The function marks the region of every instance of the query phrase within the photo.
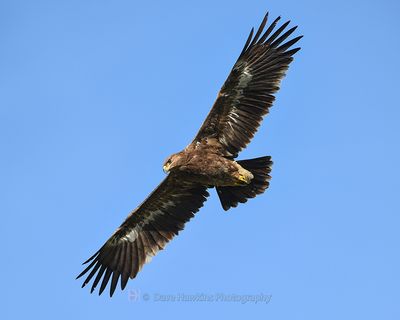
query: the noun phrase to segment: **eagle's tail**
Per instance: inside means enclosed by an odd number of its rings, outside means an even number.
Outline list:
[[[261,157],[253,159],[237,161],[241,166],[252,173],[254,177],[249,184],[245,186],[225,187],[216,187],[217,192],[224,210],[228,210],[232,207],[236,207],[240,201],[240,203],[245,203],[249,198],[253,198],[262,193],[268,188],[269,184],[271,168],[273,163],[270,156]]]

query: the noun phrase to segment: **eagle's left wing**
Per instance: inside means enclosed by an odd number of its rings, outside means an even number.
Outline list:
[[[114,293],[119,277],[122,291],[124,289],[129,278],[133,279],[145,264],[175,236],[203,205],[208,195],[207,188],[190,182],[180,181],[171,173],[167,177],[138,208],[133,211],[100,249],[83,264],[90,263],[77,278],[79,278],[89,272],[82,286],[83,287],[96,275],[91,288],[92,293],[101,280],[99,293],[101,295],[111,277],[110,296]]]
[[[281,81],[294,55],[300,48],[289,49],[302,37],[296,37],[288,41],[285,40],[295,31],[296,27],[284,31],[290,22],[285,23],[275,31],[274,30],[280,18],[278,18],[264,31],[267,21],[268,13],[253,38],[253,28],[238,59],[221,89],[215,102],[210,112],[195,138],[193,142],[200,142],[206,139],[214,139],[222,148],[224,156],[235,158],[242,149],[248,144],[260,125],[263,116],[267,113],[275,98],[273,94],[277,92]]]

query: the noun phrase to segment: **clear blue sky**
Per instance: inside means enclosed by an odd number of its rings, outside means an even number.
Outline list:
[[[399,96],[400,5],[398,1],[197,1],[4,1],[0,1],[0,197],[2,256],[0,296],[2,319],[138,319],[149,318],[202,319],[224,315],[225,319],[261,318],[268,319],[400,319],[399,194]],[[291,67],[269,116],[242,158],[271,155],[275,162],[271,187],[267,193],[229,212],[223,212],[214,191],[205,206],[177,237],[122,292],[118,290],[114,297],[91,295],[74,278],[81,270],[81,262],[98,249],[131,210],[139,204],[164,176],[161,166],[166,156],[183,148],[194,136],[209,110],[216,94],[236,59],[252,26],[258,25],[267,10],[299,25],[298,34],[304,34],[300,51]],[[268,304],[225,302],[154,302],[155,295],[203,294],[252,295],[273,295]],[[149,295],[150,301],[130,301],[129,294]]]

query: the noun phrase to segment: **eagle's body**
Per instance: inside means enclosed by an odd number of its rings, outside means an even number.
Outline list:
[[[209,194],[207,189],[215,187],[224,211],[262,193],[268,188],[272,163],[270,156],[246,160],[236,160],[239,152],[247,146],[273,102],[281,81],[294,55],[300,48],[290,49],[302,36],[286,41],[296,28],[285,30],[289,22],[282,24],[278,29],[274,30],[280,18],[275,19],[266,30],[267,14],[255,35],[252,30],[238,59],[221,89],[210,112],[193,141],[182,151],[172,155],[165,161],[163,170],[170,173],[144,202],[137,207],[98,251],[84,263],[90,263],[77,278],[87,274],[83,287],[94,277],[91,293],[101,281],[100,295],[110,281],[110,296],[114,293],[118,280],[124,290],[129,278],[133,279],[144,265],[175,236],[203,205]]]
[[[235,161],[227,158],[220,154],[220,147],[211,139],[205,139],[204,141],[192,143],[182,151],[168,158],[164,165],[164,171],[168,172],[170,171],[180,178],[189,181],[210,187],[239,186],[249,184],[253,177],[252,173],[245,169]]]

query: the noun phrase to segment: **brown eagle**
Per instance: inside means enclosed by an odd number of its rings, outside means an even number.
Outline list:
[[[99,292],[101,295],[111,278],[110,297],[114,292],[119,279],[123,291],[129,278],[133,279],[145,264],[175,236],[203,205],[209,194],[206,189],[215,187],[224,210],[231,209],[268,189],[272,162],[269,156],[248,160],[234,161],[238,154],[250,141],[261,123],[263,116],[267,114],[275,98],[273,94],[277,92],[294,54],[301,48],[291,48],[302,36],[287,40],[297,27],[286,30],[290,20],[275,30],[280,17],[276,19],[266,28],[268,17],[267,12],[255,36],[253,27],[238,59],[222,87],[210,112],[193,141],[182,151],[172,155],[164,162],[163,169],[168,175],[143,203],[136,208],[98,251],[83,264],[90,263],[77,278],[89,273],[82,286],[83,287],[94,277],[91,293],[101,281]]]

